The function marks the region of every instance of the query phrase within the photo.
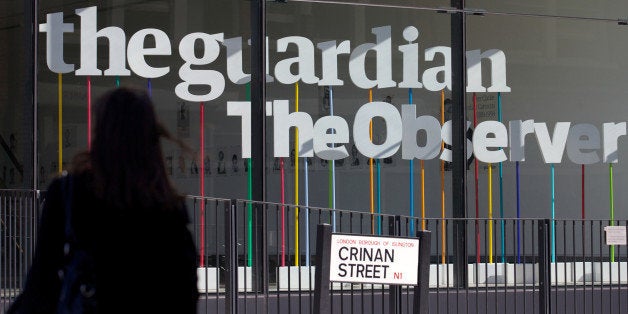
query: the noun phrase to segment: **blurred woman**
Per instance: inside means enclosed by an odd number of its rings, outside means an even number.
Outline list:
[[[197,251],[188,227],[189,221],[183,197],[176,191],[167,177],[160,139],[173,139],[158,121],[151,100],[145,93],[127,88],[118,88],[100,97],[95,110],[95,123],[91,150],[74,156],[69,175],[57,178],[49,185],[41,218],[34,258],[23,291],[8,313],[51,313],[56,311],[61,283],[60,271],[63,267],[65,238],[64,204],[71,202],[71,222],[78,245],[93,257],[93,290],[99,313],[195,313],[198,296],[196,270]],[[65,185],[69,179],[72,183],[71,200],[65,200]]]

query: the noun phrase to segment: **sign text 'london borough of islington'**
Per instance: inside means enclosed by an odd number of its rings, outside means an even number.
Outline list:
[[[361,236],[342,234],[332,234],[330,265],[330,281],[343,282],[406,285],[418,285],[419,239],[413,238],[400,238]]]

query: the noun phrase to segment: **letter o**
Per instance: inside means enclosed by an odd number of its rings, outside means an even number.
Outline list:
[[[398,110],[391,104],[384,102],[371,102],[362,106],[355,115],[353,129],[355,144],[358,150],[365,156],[369,158],[385,158],[394,155],[398,150],[400,146],[402,138],[402,120]],[[375,117],[380,117],[384,119],[386,126],[386,138],[383,144],[377,145],[372,142],[369,136],[370,121]]]

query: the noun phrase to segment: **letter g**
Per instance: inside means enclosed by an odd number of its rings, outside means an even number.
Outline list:
[[[224,77],[220,72],[212,70],[198,70],[190,68],[193,65],[206,65],[216,60],[220,53],[220,47],[219,42],[224,41],[224,33],[215,34],[211,35],[204,33],[197,32],[186,35],[181,41],[179,45],[179,52],[181,57],[185,62],[179,70],[179,75],[183,82],[179,83],[175,88],[175,92],[178,97],[185,100],[197,102],[208,101],[218,98],[223,93],[225,86],[225,81]],[[210,87],[210,91],[204,94],[196,95],[190,92],[190,85],[205,85]],[[195,55],[195,44],[197,40],[201,40],[203,44],[203,52],[200,58]]]

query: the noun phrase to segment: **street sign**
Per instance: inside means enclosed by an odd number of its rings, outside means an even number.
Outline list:
[[[408,285],[418,285],[419,239],[415,238],[386,237],[376,236],[367,236],[344,234],[332,234],[330,261],[330,281],[381,284]]]

